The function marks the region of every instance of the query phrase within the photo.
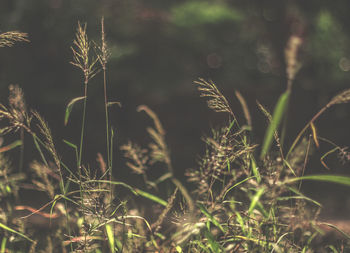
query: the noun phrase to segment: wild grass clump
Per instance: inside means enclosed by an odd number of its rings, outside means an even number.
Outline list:
[[[281,95],[273,112],[257,101],[257,105],[265,116],[268,125],[263,143],[256,143],[251,137],[254,130],[248,106],[243,96],[237,90],[236,95],[242,107],[246,122],[238,122],[229,102],[213,81],[201,79],[194,81],[200,96],[206,99],[209,108],[218,113],[226,114],[226,123],[212,129],[210,133],[202,138],[205,148],[196,167],[186,171],[186,182],[175,177],[171,153],[166,140],[166,132],[157,114],[144,104],[136,110],[146,113],[153,120],[153,126],[146,129],[150,142],[144,147],[130,140],[119,147],[127,160],[126,165],[134,175],[142,177],[145,185],[137,187],[115,180],[113,176],[114,130],[110,123],[109,107],[120,102],[109,101],[107,76],[109,52],[102,18],[101,23],[101,43],[90,41],[87,35],[86,26],[79,23],[72,49],[73,59],[71,63],[82,71],[82,96],[74,98],[67,104],[64,122],[66,126],[75,103],[84,102],[79,145],[65,139],[64,142],[75,154],[75,166],[71,167],[59,155],[49,126],[39,113],[28,108],[24,101],[23,91],[17,86],[11,85],[8,105],[0,104],[1,135],[0,158],[0,227],[1,241],[0,252],[318,252],[347,252],[350,248],[348,231],[343,231],[337,226],[320,220],[321,204],[303,194],[299,189],[303,180],[326,181],[350,186],[350,178],[336,175],[304,175],[312,152],[322,141],[334,145],[333,149],[323,155],[320,162],[325,165],[324,158],[337,151],[342,162],[349,161],[349,151],[317,135],[315,122],[326,109],[334,105],[350,102],[349,89],[336,96],[306,124],[289,148],[284,144],[287,114],[292,84],[299,67],[297,52],[302,42],[300,38],[292,36],[286,49],[287,81],[286,91]],[[104,95],[106,149],[97,155],[98,166],[93,167],[85,163],[83,153],[85,133],[87,93],[88,83],[102,69],[102,79]],[[20,205],[21,197],[18,193],[21,188],[47,193],[48,201],[46,205],[38,207]],[[30,173],[22,171],[25,133],[32,139],[37,155],[29,165]],[[12,46],[14,42],[27,40],[22,33],[0,34],[0,45]],[[18,165],[12,161],[11,155],[18,146],[21,150]],[[7,135],[18,136],[18,140],[6,145]],[[155,168],[162,170],[162,174],[156,179],[152,173]],[[329,230],[337,235],[334,240],[326,240]],[[311,135],[306,134],[309,129]]]

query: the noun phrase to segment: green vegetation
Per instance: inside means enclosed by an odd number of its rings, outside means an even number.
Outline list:
[[[0,218],[1,252],[318,252],[345,252],[350,249],[348,232],[333,224],[320,220],[318,216],[322,207],[320,203],[304,195],[300,190],[301,182],[305,180],[325,181],[349,186],[350,178],[336,175],[304,175],[312,147],[318,147],[321,141],[328,141],[318,136],[314,123],[329,107],[350,102],[350,90],[346,90],[333,98],[306,124],[289,148],[283,142],[292,83],[300,66],[296,56],[301,43],[297,36],[292,35],[285,50],[287,73],[286,91],[281,95],[272,114],[261,103],[256,103],[269,123],[263,143],[257,145],[252,138],[253,130],[248,105],[240,93],[236,92],[245,117],[245,123],[239,122],[227,99],[212,80],[199,79],[193,82],[211,110],[227,115],[227,123],[212,129],[211,135],[203,137],[205,148],[196,168],[186,171],[187,182],[183,182],[174,176],[172,158],[166,140],[166,133],[158,116],[148,106],[140,105],[138,111],[147,113],[154,125],[148,128],[149,143],[145,147],[131,141],[119,147],[127,160],[126,164],[134,175],[143,177],[144,185],[129,185],[113,178],[114,129],[110,122],[109,107],[120,102],[109,101],[107,76],[109,51],[106,43],[103,19],[100,43],[89,41],[86,31],[86,26],[79,23],[72,49],[73,55],[72,64],[82,71],[83,95],[73,98],[66,108],[64,121],[67,125],[76,103],[83,103],[82,123],[79,144],[64,141],[77,159],[72,167],[60,158],[48,124],[38,112],[27,108],[22,90],[17,86],[10,86],[9,105],[0,105],[1,132],[5,142],[19,132],[19,139],[0,147]],[[91,78],[100,78],[102,72],[102,88],[104,92],[105,126],[106,149],[97,156],[98,166],[92,167],[84,162],[83,149],[89,148],[84,142],[85,117],[89,113],[86,107],[88,85]],[[24,146],[24,138],[28,135],[31,139],[40,159],[28,164],[33,174],[27,175],[11,165],[11,150]],[[19,191],[24,185],[28,188],[46,193],[50,201],[39,209],[17,204],[21,198]],[[11,32],[0,35],[0,47],[12,46],[17,41],[27,41],[26,34]],[[334,144],[334,148],[321,158],[338,151],[344,160],[350,160],[346,150]],[[155,180],[149,176],[155,168],[162,169],[162,175]],[[219,8],[212,8],[216,11],[237,19],[236,15]],[[210,17],[211,13],[199,12],[198,21]],[[333,241],[325,239],[330,230],[337,235]],[[17,215],[25,210],[27,214]]]
[[[230,20],[234,21],[238,21],[242,19],[242,14],[235,10],[224,5],[209,2],[201,1],[195,2],[189,2],[176,7],[172,11],[172,20],[176,25],[188,27],[189,26],[201,25],[214,23],[218,23],[224,21]]]

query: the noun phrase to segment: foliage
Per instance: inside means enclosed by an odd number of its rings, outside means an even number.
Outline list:
[[[217,3],[204,1],[189,1],[172,9],[172,20],[176,25],[181,26],[189,27],[199,25],[213,24],[225,21],[239,21],[243,18],[241,13],[232,7],[227,6],[224,4]]]
[[[318,202],[304,195],[300,190],[302,180],[314,180],[349,185],[349,177],[334,175],[304,175],[313,146],[318,147],[322,141],[333,143],[318,136],[313,122],[329,107],[349,102],[349,90],[339,93],[306,124],[286,153],[279,130],[285,131],[289,92],[298,69],[296,57],[298,46],[286,50],[286,57],[288,78],[286,91],[282,94],[272,115],[265,107],[257,103],[269,122],[260,156],[256,156],[259,147],[252,138],[252,130],[249,110],[242,95],[237,92],[248,125],[242,125],[237,119],[227,99],[212,80],[199,79],[194,82],[201,96],[206,99],[209,109],[227,115],[227,123],[212,129],[211,134],[203,138],[205,152],[201,155],[196,167],[188,170],[186,174],[188,182],[183,182],[174,175],[173,160],[166,139],[166,132],[156,113],[144,105],[138,107],[138,111],[147,113],[155,126],[147,128],[149,141],[146,147],[130,141],[120,147],[127,160],[126,164],[134,174],[142,177],[144,185],[133,186],[113,179],[113,159],[114,129],[110,121],[109,106],[112,102],[108,98],[106,73],[109,53],[105,39],[104,24],[102,19],[101,47],[87,39],[86,26],[78,25],[73,51],[73,64],[83,71],[84,96],[73,99],[66,107],[65,125],[76,101],[84,100],[80,146],[65,140],[68,146],[74,149],[75,165],[67,165],[57,152],[54,139],[47,123],[37,111],[27,109],[21,89],[17,86],[10,86],[9,105],[0,104],[1,133],[7,138],[20,132],[19,140],[0,148],[0,200],[2,204],[0,211],[1,252],[201,252],[287,252],[322,252],[326,248],[338,252],[350,249],[348,230],[344,231],[336,226],[319,218],[319,213],[322,207]],[[86,163],[81,149],[88,148],[84,141],[87,89],[88,82],[100,69],[103,74],[104,105],[105,111],[106,163],[101,152],[97,156],[97,165],[93,167]],[[11,164],[8,152],[24,144],[24,133],[31,138],[40,159],[29,164],[33,172],[31,176],[16,171]],[[19,188],[24,186],[47,194],[50,201],[40,208],[19,205]],[[346,149],[336,146],[324,156],[340,151],[344,163],[350,159]],[[338,233],[335,241],[326,241],[325,232],[330,231]],[[161,169],[161,175],[155,179],[152,172]],[[95,56],[89,50],[91,45],[96,45]],[[306,130],[311,130],[312,138],[305,138]],[[20,218],[15,218],[19,211],[26,211],[28,215],[20,214]],[[22,181],[28,176],[27,183]]]

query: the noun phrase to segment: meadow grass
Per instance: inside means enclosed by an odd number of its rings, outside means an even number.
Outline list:
[[[226,124],[213,128],[210,134],[203,137],[205,149],[196,167],[186,172],[187,183],[175,178],[172,158],[166,140],[166,132],[157,114],[145,105],[138,106],[137,111],[147,113],[154,125],[146,129],[149,137],[148,145],[142,146],[132,141],[127,142],[119,147],[127,160],[126,165],[134,175],[142,177],[145,185],[136,187],[113,179],[113,158],[114,130],[110,123],[109,108],[119,102],[109,101],[107,77],[109,52],[102,18],[101,23],[101,39],[99,43],[90,41],[86,32],[86,24],[78,26],[72,48],[73,58],[72,64],[82,71],[82,96],[73,98],[66,107],[64,123],[68,124],[71,113],[76,103],[83,103],[79,144],[64,141],[76,157],[75,166],[69,168],[57,152],[49,126],[39,113],[27,108],[21,87],[11,85],[8,105],[0,104],[1,140],[7,143],[7,135],[19,134],[18,140],[0,147],[0,232],[1,238],[0,253],[9,252],[348,252],[350,248],[348,231],[343,231],[341,226],[320,220],[321,204],[300,192],[301,182],[305,180],[323,181],[350,186],[350,178],[333,174],[317,175],[304,175],[313,147],[320,147],[320,142],[332,143],[333,148],[322,156],[320,163],[324,164],[324,158],[338,151],[343,161],[349,161],[349,155],[345,149],[317,135],[315,122],[325,110],[337,104],[350,102],[350,90],[346,90],[333,98],[313,117],[299,133],[289,148],[284,144],[290,95],[294,78],[300,66],[297,57],[298,50],[302,42],[298,37],[291,36],[285,51],[287,80],[286,91],[280,96],[272,113],[258,101],[257,106],[266,117],[268,125],[263,143],[255,143],[251,136],[254,131],[248,106],[243,96],[236,90],[236,96],[242,107],[245,123],[238,122],[229,102],[213,81],[200,78],[194,82],[200,96],[206,99],[208,107],[215,112],[227,115]],[[97,155],[98,166],[94,169],[85,163],[83,155],[85,132],[85,124],[88,82],[92,78],[99,78],[98,71],[102,71],[102,86],[104,97],[106,149]],[[13,165],[11,152],[19,147],[23,156],[24,134],[30,136],[38,157],[29,164],[31,171],[26,173]],[[45,193],[50,201],[40,208],[18,205],[21,199],[18,192],[24,185],[28,188]],[[16,32],[0,33],[0,47],[7,47],[22,41],[28,41],[26,34]],[[163,168],[163,174],[155,180],[151,175],[154,167]],[[335,233],[334,239],[329,239],[329,233]],[[29,177],[32,183],[22,183]]]

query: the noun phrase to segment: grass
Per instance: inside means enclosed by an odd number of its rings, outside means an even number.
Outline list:
[[[109,119],[109,107],[121,103],[108,100],[107,70],[109,53],[102,18],[100,43],[89,41],[86,31],[86,26],[79,23],[72,48],[73,58],[72,64],[82,71],[83,96],[73,98],[67,106],[64,122],[67,126],[74,104],[83,102],[80,143],[76,144],[65,140],[66,146],[74,152],[76,167],[69,168],[57,153],[49,126],[39,113],[27,108],[22,90],[17,86],[11,86],[8,105],[0,104],[1,132],[5,141],[8,135],[18,134],[18,140],[0,147],[0,217],[1,253],[8,252],[346,252],[350,250],[349,235],[335,225],[318,219],[322,205],[300,192],[301,181],[308,180],[335,183],[350,186],[350,177],[335,175],[304,175],[312,149],[322,142],[332,143],[333,148],[322,156],[320,163],[325,165],[324,158],[339,151],[343,162],[349,161],[349,155],[345,149],[317,135],[315,122],[325,110],[334,105],[350,101],[350,90],[346,90],[333,98],[313,117],[299,133],[289,148],[284,144],[290,95],[294,78],[299,68],[297,53],[302,41],[295,36],[291,37],[286,48],[287,83],[286,90],[280,97],[272,113],[257,101],[257,105],[266,117],[268,125],[263,143],[256,144],[251,138],[253,130],[249,110],[243,96],[237,91],[236,96],[242,106],[245,123],[238,122],[229,102],[212,80],[199,79],[194,81],[200,96],[206,99],[209,108],[218,113],[227,114],[227,123],[213,129],[210,135],[202,137],[205,148],[197,167],[186,172],[187,182],[183,182],[174,176],[171,156],[166,140],[166,133],[156,113],[144,105],[138,107],[138,111],[146,113],[153,120],[153,126],[148,128],[149,144],[144,147],[130,141],[119,147],[127,160],[126,164],[134,175],[143,177],[144,185],[136,187],[113,179],[113,156],[114,132]],[[102,71],[102,85],[104,96],[106,149],[98,155],[98,167],[92,168],[84,162],[83,154],[85,121],[88,83],[91,78],[99,78],[98,71]],[[30,177],[11,163],[12,151],[19,147],[23,158],[24,135],[30,136],[39,158],[28,165],[31,169]],[[16,205],[21,198],[17,192],[24,186],[46,193],[50,201],[40,209]],[[27,35],[19,32],[0,33],[0,47],[7,47],[19,42],[28,42]],[[153,181],[150,176],[154,167],[163,167],[163,174]],[[337,234],[335,240],[327,240],[330,231]],[[22,183],[27,177],[31,178],[31,183]],[[153,214],[145,214],[151,209]],[[15,218],[22,211],[27,211]],[[122,196],[127,192],[128,198]]]

